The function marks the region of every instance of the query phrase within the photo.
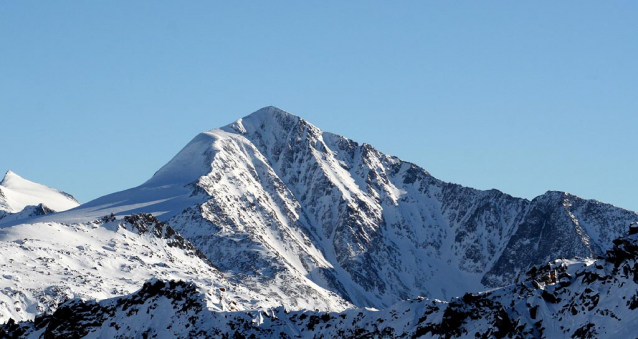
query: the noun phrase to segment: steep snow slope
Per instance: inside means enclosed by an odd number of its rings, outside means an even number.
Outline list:
[[[0,183],[0,223],[10,220],[16,220],[33,216],[46,214],[54,212],[67,210],[78,206],[80,204],[70,194],[53,189],[37,183],[32,182],[23,178],[11,171],[8,171]]]
[[[296,309],[309,300],[317,300],[316,305],[343,307],[341,297],[359,306],[386,307],[400,300],[419,295],[443,299],[488,287],[504,286],[513,282],[532,265],[559,258],[594,257],[610,247],[612,239],[620,235],[629,223],[638,219],[637,213],[591,200],[585,200],[563,192],[549,192],[531,201],[512,197],[496,190],[481,191],[438,180],[416,165],[382,153],[372,147],[321,130],[302,119],[273,107],[267,107],[225,127],[200,134],[148,181],[139,187],[100,198],[71,211],[34,218],[32,222],[86,222],[111,212],[121,215],[142,212],[153,213],[173,226],[198,247],[233,281],[240,282],[256,293],[266,293]],[[328,291],[336,292],[340,297],[334,298]]]
[[[638,330],[638,232],[636,225],[630,235],[614,240],[612,249],[606,253],[606,257],[596,260],[556,261],[530,271],[523,282],[492,291],[475,294],[468,293],[449,302],[421,298],[400,302],[383,311],[353,309],[338,313],[312,312],[289,312],[282,308],[265,311],[241,312],[212,312],[205,310],[205,297],[194,285],[182,282],[153,280],[145,284],[142,289],[130,295],[100,302],[73,300],[66,302],[54,314],[39,317],[32,323],[10,323],[0,327],[0,336],[31,338],[64,337],[102,338],[125,337],[182,338],[446,338],[634,338]]]

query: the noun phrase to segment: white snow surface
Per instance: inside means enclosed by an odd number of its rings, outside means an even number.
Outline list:
[[[193,192],[197,179],[210,171],[210,166],[207,162],[214,138],[206,133],[201,133],[188,144],[168,163],[155,173],[153,177],[143,184],[137,187],[107,195],[88,202],[73,210],[37,218],[28,222],[46,221],[50,222],[73,223],[82,223],[89,222],[111,213],[120,216],[138,213],[151,213],[159,217],[166,219],[187,208],[201,202],[201,197],[193,196]],[[13,225],[27,221],[20,221],[6,224]]]

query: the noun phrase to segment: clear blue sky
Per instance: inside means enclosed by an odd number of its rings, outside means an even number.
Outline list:
[[[421,165],[438,178],[482,189],[494,188],[529,199],[548,190],[563,190],[638,211],[638,1],[233,1],[1,1],[0,12],[0,171],[12,170],[26,178],[70,192],[82,202],[143,183],[199,132],[225,125],[264,106],[274,105],[303,117],[324,130],[338,133]]]

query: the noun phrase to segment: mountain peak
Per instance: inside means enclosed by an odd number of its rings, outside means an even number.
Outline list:
[[[295,122],[302,121],[303,119],[286,111],[274,106],[268,106],[260,109],[220,129],[228,132],[235,133],[245,134],[249,132],[262,129],[266,126],[279,126],[288,124],[291,122]]]
[[[272,118],[283,115],[289,115],[294,116],[286,111],[274,106],[266,106],[254,112],[243,118],[244,119],[267,119]]]
[[[257,130],[271,129],[273,132],[281,128],[276,126],[285,125],[287,121],[300,121],[302,119],[274,106],[266,106],[228,125],[205,132],[199,134],[181,150],[178,154],[159,170],[143,185],[150,186],[177,185],[178,186],[194,182],[202,176],[210,172],[210,152],[215,150],[214,142],[220,137],[219,132],[221,131],[234,134],[242,134],[251,133]]]
[[[5,174],[4,179],[0,182],[0,186],[4,186],[6,187],[17,184],[20,182],[28,181],[20,176],[14,172],[10,170],[8,170]]]

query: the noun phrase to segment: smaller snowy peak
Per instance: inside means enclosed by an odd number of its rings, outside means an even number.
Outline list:
[[[595,201],[597,200],[586,199],[575,195],[568,192],[562,191],[548,190],[543,194],[536,197],[533,200],[559,201],[563,202],[577,199],[584,200],[588,200]]]
[[[3,179],[0,183],[1,186],[6,186],[11,184],[11,182],[22,180],[24,180],[24,179],[12,171],[10,170],[8,170],[5,175]]]
[[[79,203],[72,195],[28,180],[11,171],[7,171],[3,179],[0,183],[0,210],[11,213],[16,213],[21,211],[28,206],[36,206],[43,204],[53,211],[64,211],[79,206]]]

